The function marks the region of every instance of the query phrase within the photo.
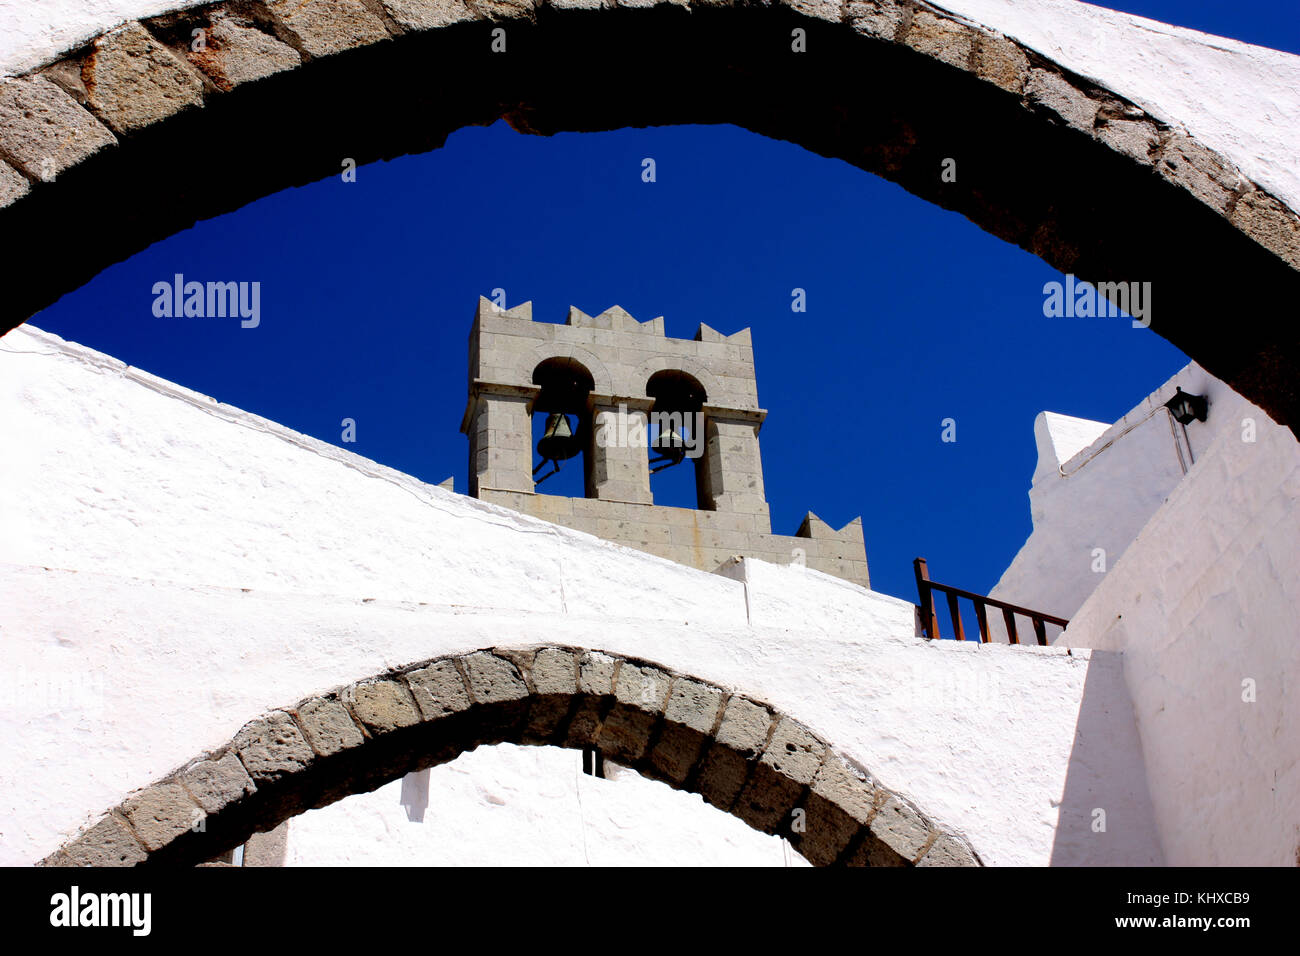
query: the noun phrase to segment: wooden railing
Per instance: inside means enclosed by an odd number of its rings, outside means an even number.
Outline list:
[[[965,641],[966,637],[958,605],[959,597],[973,601],[981,639],[985,644],[990,641],[988,622],[988,607],[1001,610],[1010,643],[1020,644],[1014,615],[1018,614],[1030,619],[1039,646],[1047,646],[1046,624],[1058,625],[1063,628],[1069,624],[1067,620],[930,580],[925,559],[919,557],[913,561],[918,590],[921,625],[926,637],[933,640],[940,638],[933,591],[942,591],[945,595],[956,641]]]

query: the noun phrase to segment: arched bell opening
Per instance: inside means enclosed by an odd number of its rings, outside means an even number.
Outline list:
[[[695,377],[683,371],[671,369],[657,372],[646,383],[646,394],[653,402],[648,421],[649,470],[656,502],[660,504],[700,508],[705,508],[703,459],[706,451],[703,407],[708,399],[706,390]]]
[[[546,494],[581,497],[586,494],[590,464],[585,453],[590,441],[591,421],[589,396],[594,387],[593,375],[580,363],[571,358],[557,357],[542,361],[533,372],[532,383],[541,389],[534,402],[531,412],[531,434],[535,450],[533,475],[535,491]]]

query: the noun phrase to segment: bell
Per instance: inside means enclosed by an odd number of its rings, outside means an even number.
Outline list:
[[[650,464],[659,466],[650,469],[650,473],[654,474],[664,469],[681,463],[684,459],[686,451],[686,443],[678,431],[670,426],[660,430],[659,434],[651,441],[651,448],[658,453],[658,457],[650,460]]]
[[[544,434],[537,444],[537,453],[546,461],[559,461],[571,459],[580,451],[579,442],[575,437],[566,415],[559,412],[553,412],[548,417]]]

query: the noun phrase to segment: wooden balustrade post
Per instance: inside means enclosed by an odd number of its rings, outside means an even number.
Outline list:
[[[966,638],[958,604],[958,597],[955,593],[947,592],[947,601],[951,618],[953,623],[953,627],[955,639],[963,642]]]
[[[985,603],[978,600],[974,602],[981,643],[990,643],[990,638],[987,617],[987,607]]]
[[[1007,629],[1010,644],[1019,644],[1015,621],[1013,612],[1007,608],[1003,608],[1004,621]]]
[[[918,591],[921,625],[926,637],[933,640],[939,639],[939,634],[931,586],[930,585],[926,560],[918,557],[914,562],[914,569]]]

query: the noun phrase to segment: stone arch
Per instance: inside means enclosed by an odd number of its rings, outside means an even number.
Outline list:
[[[515,380],[521,382],[532,382],[535,370],[544,363],[553,359],[570,359],[581,365],[592,378],[594,384],[593,391],[598,394],[612,394],[614,387],[613,379],[608,369],[599,357],[589,350],[580,346],[545,342],[530,350],[518,354],[513,371]]]
[[[881,175],[1068,272],[1094,282],[1150,281],[1159,292],[1150,327],[1284,424],[1300,429],[1300,339],[1276,313],[1300,299],[1300,217],[1288,205],[1176,125],[996,32],[916,0],[791,0],[733,5],[697,0],[612,5],[583,0],[340,0],[330,3],[228,0],[128,23],[0,88],[0,222],[10,275],[51,275],[50,279],[14,284],[0,302],[0,331],[11,328],[107,266],[182,228],[288,186],[337,175],[345,158],[360,163],[438,147],[453,130],[505,118],[520,132],[543,134],[665,124],[729,122]],[[790,35],[797,27],[817,55],[791,53]],[[950,156],[961,159],[958,179],[945,183],[938,170]],[[493,53],[491,31],[507,26],[509,54]],[[592,77],[654,76],[646,83],[593,82]],[[211,39],[204,50],[190,49],[196,28]],[[672,70],[663,70],[663,49],[673,49]]]
[[[706,393],[706,403],[720,401],[725,393],[717,379],[704,364],[687,356],[655,356],[641,365],[637,370],[635,379],[642,395],[648,395],[648,384],[657,373],[668,371],[680,371],[686,373],[695,379]]]
[[[407,773],[448,761],[478,746],[503,743],[597,748],[611,758],[674,787],[694,792],[761,831],[786,836],[803,856],[819,865],[980,865],[966,840],[940,829],[910,802],[884,788],[809,728],[758,700],[642,660],[567,646],[486,649],[412,664],[303,701],[250,722],[226,745],[203,755],[132,796],[42,862],[46,866],[165,864],[196,864],[214,858],[292,816],[380,786]]]

